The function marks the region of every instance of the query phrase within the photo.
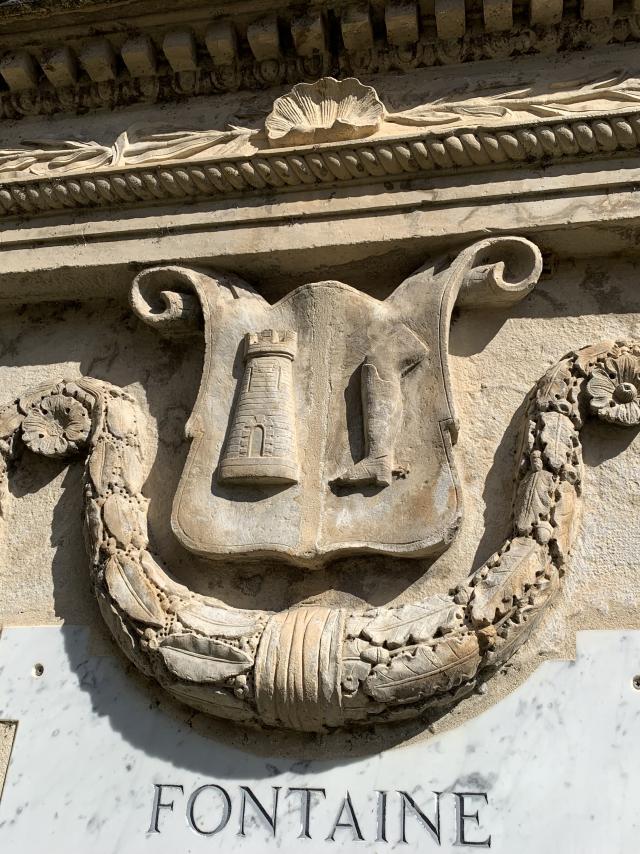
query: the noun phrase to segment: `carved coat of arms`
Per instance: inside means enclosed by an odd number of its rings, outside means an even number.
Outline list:
[[[206,556],[269,555],[309,564],[346,552],[362,551],[419,556],[443,549],[459,524],[459,492],[450,452],[455,430],[447,384],[446,339],[440,327],[449,308],[451,279],[430,277],[426,271],[414,275],[383,303],[334,280],[301,286],[272,307],[246,284],[225,276],[191,276],[203,309],[206,356],[200,392],[188,426],[192,449],[174,502],[173,530],[187,548]],[[152,270],[138,278],[137,294],[155,274]]]
[[[582,478],[580,431],[588,415],[625,427],[640,423],[640,344],[606,341],[566,355],[540,379],[527,400],[517,472],[517,491],[511,536],[464,584],[408,603],[356,610],[308,602],[280,611],[233,608],[216,597],[197,594],[178,582],[152,553],[147,526],[147,498],[144,494],[145,449],[137,405],[125,391],[105,382],[84,377],[38,388],[0,409],[0,455],[3,481],[20,440],[33,452],[56,458],[87,449],[83,506],[93,585],[104,619],[128,658],[174,697],[196,709],[244,723],[317,731],[341,725],[394,720],[455,702],[512,655],[558,589],[576,531]],[[169,334],[204,334],[206,347],[200,392],[186,428],[191,450],[174,500],[172,528],[187,548],[205,557],[260,561],[266,556],[311,567],[348,553],[420,556],[435,554],[449,544],[461,519],[460,493],[451,453],[457,431],[447,366],[448,325],[455,301],[510,305],[533,288],[543,267],[539,249],[520,237],[485,239],[456,255],[420,269],[382,302],[338,282],[324,281],[299,287],[273,306],[235,276],[168,266],[142,271],[132,284],[132,307],[144,321]]]

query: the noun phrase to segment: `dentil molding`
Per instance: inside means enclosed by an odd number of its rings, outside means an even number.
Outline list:
[[[27,2],[2,4],[0,44],[0,117],[11,119],[174,100],[189,96],[260,89],[316,79],[323,75],[361,75],[531,54],[543,55],[640,40],[640,23],[633,9],[614,8],[613,0],[586,0],[575,7],[558,0],[529,0],[521,5],[509,0],[454,0],[429,5],[405,0],[387,0],[381,3],[317,2],[294,8],[272,1],[258,5],[248,2],[196,5],[180,0],[159,11],[157,3],[101,3],[84,1],[63,4]]]

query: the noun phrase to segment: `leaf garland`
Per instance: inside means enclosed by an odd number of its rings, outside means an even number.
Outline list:
[[[451,596],[439,594],[420,604],[408,604],[395,608],[380,609],[376,617],[361,630],[361,635],[372,643],[378,645],[384,645],[390,649],[399,648],[408,643],[419,643],[432,639],[439,631],[443,634],[461,624],[463,617],[462,608],[451,600]]]
[[[257,632],[262,624],[257,612],[243,611],[236,609],[222,608],[193,600],[186,603],[177,609],[176,616],[184,626],[207,635],[232,639],[251,636]]]
[[[201,637],[188,633],[177,635],[171,635],[162,642],[159,652],[167,668],[174,676],[187,682],[218,683],[249,670],[253,663],[253,657],[243,650],[222,642]]]
[[[478,640],[475,634],[467,634],[457,637],[448,637],[434,646],[422,645],[415,647],[411,653],[402,653],[392,658],[389,664],[374,668],[364,684],[364,691],[375,700],[381,702],[414,702],[433,694],[451,690],[462,682],[473,678],[478,668],[481,659]]]
[[[166,623],[166,616],[155,592],[147,581],[145,576],[140,567],[132,560],[124,556],[113,555],[107,560],[105,568],[105,580],[109,593],[121,609],[133,620],[153,626],[160,627]]]
[[[509,549],[500,556],[500,561],[498,565],[479,573],[474,584],[471,611],[471,618],[474,625],[482,627],[493,623],[508,613],[512,608],[514,601],[522,599],[528,587],[536,583],[539,576],[543,574],[546,566],[547,549],[531,538],[517,538],[512,540]]]
[[[577,434],[570,419],[566,416],[558,412],[547,412],[542,414],[540,418],[542,426],[540,437],[543,457],[548,466],[556,473],[560,472],[563,466],[569,462],[577,440]]]
[[[516,531],[521,534],[530,534],[536,524],[540,519],[548,517],[551,507],[553,490],[555,481],[552,473],[545,470],[530,472],[523,480],[518,491],[518,506],[515,521]]]

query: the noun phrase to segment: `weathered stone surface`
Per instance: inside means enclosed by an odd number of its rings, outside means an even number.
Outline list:
[[[573,51],[577,45],[626,40],[635,25],[600,1],[574,8],[493,0],[468,4],[394,2],[274,10],[268,0],[247,8],[152,10],[144,0],[111,29],[112,4],[78,6],[72,33],[70,8],[50,16],[57,40],[32,40],[29,19],[3,14],[0,114],[7,119],[0,158],[0,215],[3,219],[0,331],[0,550],[0,624],[79,623],[92,628],[92,645],[103,652],[110,633],[132,665],[124,672],[134,685],[138,670],[183,706],[258,733],[241,736],[209,723],[220,739],[274,740],[279,754],[303,755],[307,744],[330,744],[342,758],[403,743],[463,725],[514,690],[546,659],[571,658],[577,629],[638,629],[637,539],[628,520],[636,499],[636,433],[640,417],[640,306],[635,285],[640,225],[636,194],[640,122],[637,48]],[[29,679],[40,679],[38,655]]]

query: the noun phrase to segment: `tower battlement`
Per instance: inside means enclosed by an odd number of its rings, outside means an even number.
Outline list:
[[[273,355],[284,356],[293,360],[297,353],[297,333],[290,330],[279,330],[268,329],[258,332],[247,333],[244,340],[245,348],[245,359],[261,355]]]

